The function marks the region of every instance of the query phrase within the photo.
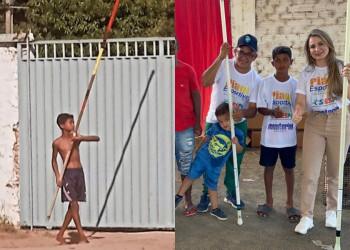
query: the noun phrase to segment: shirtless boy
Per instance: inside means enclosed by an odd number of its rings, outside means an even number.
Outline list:
[[[53,147],[52,160],[52,166],[56,179],[56,184],[61,187],[62,193],[62,202],[69,201],[69,206],[63,223],[58,234],[57,233],[56,240],[65,245],[64,233],[72,219],[76,226],[79,236],[79,242],[88,243],[88,241],[83,231],[80,220],[78,201],[86,202],[86,192],[84,176],[81,161],[80,162],[79,146],[82,141],[98,141],[101,139],[97,136],[83,136],[78,134],[74,136],[73,134],[74,130],[74,118],[72,114],[63,113],[57,116],[57,123],[62,132],[61,136],[54,140],[52,147]],[[67,154],[71,147],[71,143],[73,143],[72,151],[65,171],[62,180],[60,178],[60,174],[58,169],[57,154],[59,153],[64,163]]]

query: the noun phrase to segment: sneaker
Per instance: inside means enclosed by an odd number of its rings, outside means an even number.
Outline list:
[[[233,206],[234,208],[238,208],[237,200],[236,199],[236,194],[234,190],[232,193],[228,195],[224,198],[224,202],[229,204]],[[245,204],[241,199],[240,202],[239,208],[242,209],[244,208]]]
[[[225,213],[219,208],[219,207],[215,209],[210,211],[210,214],[220,220],[227,220],[227,217]]]
[[[185,216],[191,216],[197,214],[197,210],[195,206],[193,205],[189,207],[187,207],[185,206],[184,212]]]
[[[326,219],[325,226],[327,227],[336,228],[337,224],[336,211],[335,211],[330,210],[326,211]]]
[[[306,234],[308,230],[314,227],[313,220],[313,218],[307,217],[302,217],[298,225],[296,226],[295,231],[296,232],[302,234]]]
[[[203,194],[200,199],[200,201],[198,205],[197,206],[197,211],[200,212],[207,212],[210,205],[211,205],[210,201],[209,196],[208,194]]]
[[[183,198],[183,196],[177,195],[175,195],[175,208],[176,208]]]

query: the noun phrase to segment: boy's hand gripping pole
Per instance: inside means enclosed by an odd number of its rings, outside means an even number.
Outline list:
[[[103,42],[98,55],[89,83],[88,88],[86,92],[76,124],[74,132],[74,134],[76,134],[79,128],[82,117],[86,106],[91,89],[98,69],[103,52],[106,47],[106,42],[110,32],[113,23],[117,12],[120,0],[115,0],[114,6],[109,19],[108,25],[107,25],[103,39]],[[61,172],[60,179],[62,181],[63,176],[71,155],[71,153],[73,146],[73,141],[70,146],[70,149],[67,154],[64,161],[63,167]],[[55,203],[58,193],[60,187],[58,186],[57,185],[55,192],[49,211],[47,217],[47,221],[49,221],[52,214]]]
[[[242,225],[243,223],[241,211],[240,198],[239,181],[237,163],[237,159],[236,146],[233,142],[232,145],[232,149],[233,159],[234,169],[235,187],[236,191],[237,209],[237,223],[238,225]],[[233,113],[231,89],[229,65],[228,56],[226,56],[225,61],[226,70],[227,88],[229,107],[229,111],[231,130],[231,138],[235,138],[234,123],[232,115]],[[222,26],[223,42],[227,42],[227,35],[226,26],[225,13],[224,0],[219,0],[220,2],[221,22]]]
[[[343,194],[343,184],[344,164],[345,160],[344,159],[344,155],[346,132],[346,121],[347,107],[346,100],[347,102],[348,85],[348,81],[347,77],[343,77],[343,83],[342,106],[341,124],[340,139],[339,163],[338,197],[337,210],[336,240],[334,250],[341,250],[340,242],[341,228],[342,208]],[[346,27],[345,29],[346,33],[345,41],[344,60],[344,65],[349,64],[349,53],[350,33],[349,29],[350,19],[350,1],[348,0],[347,3]]]

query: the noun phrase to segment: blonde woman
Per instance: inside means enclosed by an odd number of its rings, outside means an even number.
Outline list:
[[[333,43],[329,35],[325,32],[319,29],[315,29],[311,31],[306,40],[304,48],[308,64],[300,73],[298,86],[296,91],[297,97],[293,118],[293,122],[299,123],[304,112],[309,112],[305,123],[303,143],[302,162],[303,171],[301,201],[301,212],[302,218],[294,231],[301,234],[306,234],[308,230],[313,227],[314,206],[323,155],[326,154],[327,158],[327,175],[328,189],[326,197],[327,204],[325,226],[335,228],[336,220],[339,157],[340,145],[340,139],[345,140],[345,149],[348,149],[350,141],[350,117],[348,111],[346,122],[348,125],[346,129],[346,138],[340,138],[342,98],[342,88],[343,84],[342,77],[345,76],[350,80],[350,64],[344,66],[342,61],[336,59],[336,54]],[[347,104],[349,104],[350,90],[349,87]],[[345,155],[347,150],[343,150]]]

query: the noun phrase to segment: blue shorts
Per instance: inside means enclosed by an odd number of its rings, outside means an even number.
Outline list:
[[[261,145],[261,149],[260,158],[259,164],[266,167],[270,167],[274,166],[277,162],[278,155],[279,155],[281,162],[282,166],[285,168],[291,169],[295,167],[296,156],[296,152],[297,146],[278,148],[264,147],[266,146]]]
[[[187,175],[190,169],[192,160],[193,160],[193,154],[195,143],[194,127],[189,127],[189,128],[183,131],[177,132],[175,132],[175,153],[178,169],[179,172],[183,175]]]
[[[215,167],[211,166],[206,162],[200,158],[196,157],[192,164],[191,168],[187,176],[187,178],[192,179],[196,179],[200,178],[205,172],[204,178],[204,182],[209,189],[215,191],[217,190],[217,186],[220,175],[221,170],[223,166],[219,167]]]

